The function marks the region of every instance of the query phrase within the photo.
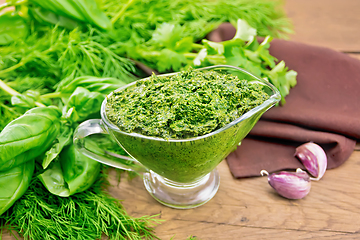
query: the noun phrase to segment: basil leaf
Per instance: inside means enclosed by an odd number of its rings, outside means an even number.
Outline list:
[[[71,143],[73,130],[72,128],[66,125],[62,125],[60,131],[59,135],[56,138],[52,146],[45,154],[45,156],[42,163],[42,166],[45,170],[53,160],[59,155],[63,148]]]
[[[64,177],[65,181],[67,182],[70,193],[71,194],[84,191],[90,187],[94,182],[100,172],[101,167],[101,163],[98,162],[88,157],[77,151],[74,145],[71,145],[63,151],[60,156],[62,169],[63,169]]]
[[[12,12],[5,12],[0,15],[0,45],[6,45],[10,43],[19,38],[25,38],[28,34],[29,30],[23,18],[17,14],[16,14]]]
[[[49,192],[55,195],[66,197],[70,196],[69,190],[65,181],[61,167],[60,161],[56,160],[58,161],[53,161],[50,165],[42,174],[38,175],[38,177],[46,188],[47,188]]]
[[[60,155],[58,160],[52,162],[45,172],[39,175],[39,178],[47,189],[53,194],[58,196],[67,197],[76,193],[84,191],[90,187],[94,182],[100,172],[101,167],[100,163],[87,157],[75,149],[74,145],[70,145],[63,150]]]
[[[67,28],[68,29],[73,29],[79,26],[79,24],[75,21],[71,19],[64,16],[58,15],[50,11],[40,7],[34,6],[33,6],[29,8],[29,14],[38,22],[42,24],[52,25],[56,25]]]
[[[57,107],[51,106],[49,107],[42,107],[34,108],[28,111],[23,115],[9,123],[2,131],[0,134],[0,171],[5,171],[40,155],[49,148],[59,132],[60,126],[60,120],[61,112]]]
[[[100,111],[102,101],[104,100],[104,96],[97,92],[91,92],[84,88],[78,87],[73,93],[70,97],[66,105],[65,110],[65,117],[69,120],[73,122],[83,121],[89,116]]]
[[[51,99],[47,98],[43,98],[40,94],[40,92],[35,90],[27,90],[27,91],[21,94],[11,96],[11,105],[22,108],[24,108],[27,110],[36,107],[36,102],[40,102],[46,105],[50,105],[52,104]]]
[[[70,94],[72,93],[77,89],[75,88],[80,87],[85,88],[91,92],[98,92],[103,94],[106,95],[119,88],[127,84],[123,81],[116,78],[106,77],[83,76],[72,79],[65,79],[60,82],[58,86],[56,91],[65,94]]]
[[[30,160],[18,166],[6,171],[0,172],[0,216],[15,203],[14,202],[22,196],[25,192],[29,186],[34,170],[35,164],[35,160]]]
[[[35,103],[35,99],[34,98],[29,96],[25,94],[18,94],[20,95],[15,95],[11,97],[11,103],[14,107],[15,106],[23,108],[28,108],[28,109],[36,107]]]
[[[33,3],[47,10],[57,14],[61,16],[65,16],[70,18],[96,26],[104,30],[112,30],[112,24],[110,20],[103,11],[100,10],[95,0],[45,0],[47,1],[41,0],[29,0],[30,3]]]

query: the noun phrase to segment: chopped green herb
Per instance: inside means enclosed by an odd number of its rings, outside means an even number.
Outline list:
[[[108,119],[117,125],[122,131],[129,132],[134,132],[149,136],[155,136],[165,138],[187,138],[199,136],[212,132],[223,127],[248,111],[264,102],[269,96],[264,92],[259,84],[254,84],[230,74],[213,71],[206,72],[190,69],[171,76],[158,76],[154,75],[149,78],[139,80],[133,88],[126,88],[111,95],[107,100],[107,108],[106,112]]]

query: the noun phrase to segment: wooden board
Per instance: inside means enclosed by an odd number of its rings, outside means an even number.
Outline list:
[[[293,22],[295,33],[289,37],[292,40],[315,45],[332,48],[340,51],[360,53],[360,0],[286,0],[286,12]]]
[[[264,237],[268,239],[286,239],[290,236],[300,239],[312,237],[327,237],[327,239],[335,239],[350,236],[354,239],[360,236],[360,204],[358,200],[360,196],[360,178],[358,172],[360,168],[360,152],[354,152],[350,159],[341,167],[327,172],[321,181],[313,182],[311,192],[306,198],[299,200],[287,200],[277,195],[268,184],[266,177],[262,177],[236,180],[232,176],[225,161],[220,164],[218,168],[221,178],[221,183],[219,191],[215,197],[206,204],[198,208],[187,210],[178,210],[165,207],[156,202],[146,191],[140,178],[129,181],[123,179],[117,187],[113,187],[111,191],[118,199],[125,199],[123,203],[129,213],[133,216],[151,215],[160,214],[159,218],[167,220],[156,228],[157,234],[163,239],[184,239],[191,235],[195,235],[202,239],[236,239],[240,236],[244,239],[260,239]],[[111,178],[112,184],[117,185],[116,178]]]

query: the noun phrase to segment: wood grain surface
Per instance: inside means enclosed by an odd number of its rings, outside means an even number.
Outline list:
[[[159,218],[167,220],[156,228],[156,232],[161,239],[185,239],[191,235],[197,236],[201,239],[304,239],[315,238],[338,239],[346,237],[350,239],[360,239],[360,204],[358,200],[360,196],[360,178],[358,174],[360,167],[360,152],[354,152],[348,161],[337,169],[329,170],[320,182],[312,182],[312,188],[310,193],[306,198],[294,201],[285,199],[277,195],[267,183],[266,177],[251,178],[238,180],[233,179],[224,160],[218,167],[221,178],[221,183],[219,191],[215,197],[206,204],[198,208],[187,210],[170,209],[159,204],[147,194],[140,178],[128,181],[124,178],[117,187],[113,187],[111,191],[117,198],[124,199],[123,203],[130,215],[136,216],[160,214]],[[116,178],[111,178],[112,183],[116,185]]]
[[[123,204],[130,215],[138,216],[159,214],[159,218],[165,221],[156,227],[156,234],[162,239],[171,239],[176,240],[185,239],[191,236],[196,236],[200,239],[277,239],[360,239],[360,151],[354,151],[350,158],[341,167],[327,171],[321,181],[313,182],[310,194],[302,200],[288,200],[278,196],[267,183],[266,177],[249,178],[238,180],[233,178],[225,161],[220,164],[218,168],[221,178],[221,184],[218,192],[214,198],[206,204],[198,208],[186,210],[178,210],[165,207],[154,200],[146,191],[140,178],[129,180],[123,178],[119,184],[114,173],[110,177],[110,181],[114,186],[110,188],[111,195],[123,200]],[[286,0],[286,10],[294,25],[295,33],[290,36],[290,40],[326,47],[345,52],[354,57],[360,59],[360,0]],[[16,238],[5,235],[2,239],[7,240]]]
[[[291,35],[290,38],[292,40],[319,46],[328,47],[337,50],[352,53],[360,53],[360,0],[286,0],[285,8],[288,15],[292,20],[294,26],[295,34]]]

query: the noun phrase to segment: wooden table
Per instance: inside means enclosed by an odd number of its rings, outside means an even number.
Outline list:
[[[123,178],[118,186],[115,176],[111,177],[111,182],[115,185],[110,190],[114,197],[124,200],[123,204],[131,216],[138,216],[160,214],[158,217],[166,221],[156,227],[156,234],[162,239],[184,240],[190,236],[196,236],[200,239],[319,239],[360,239],[360,151],[354,151],[350,158],[339,168],[327,171],[322,180],[318,182],[313,182],[310,194],[304,199],[293,201],[279,197],[268,184],[266,177],[251,178],[238,180],[233,178],[225,161],[218,166],[221,178],[221,184],[218,192],[214,198],[206,204],[198,208],[187,210],[176,210],[161,205],[152,198],[146,191],[140,178],[129,181]],[[289,39],[315,45],[322,46],[345,52],[360,59],[360,0],[286,0],[286,10],[288,15],[293,21],[296,34],[292,35]],[[4,240],[13,239],[5,235]]]
[[[166,220],[156,228],[157,235],[162,239],[185,239],[190,236],[196,236],[200,239],[301,239],[360,239],[360,151],[354,151],[350,158],[339,168],[327,171],[322,180],[318,182],[313,182],[310,194],[304,199],[293,201],[279,197],[268,184],[266,177],[251,178],[238,180],[233,178],[225,161],[218,166],[221,178],[221,182],[219,190],[215,197],[206,204],[198,208],[187,210],[178,210],[165,207],[156,202],[146,191],[141,180],[137,179],[129,182],[124,178],[118,187],[111,188],[113,195],[122,200],[129,214],[133,216],[160,214],[160,218]],[[326,47],[345,52],[360,59],[360,0],[286,0],[286,10],[294,25],[295,34],[290,36],[290,40]],[[113,179],[114,185],[117,180]]]

